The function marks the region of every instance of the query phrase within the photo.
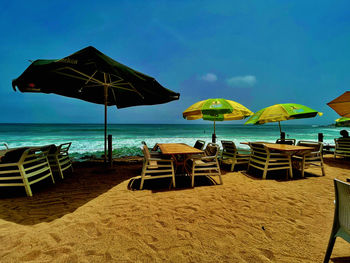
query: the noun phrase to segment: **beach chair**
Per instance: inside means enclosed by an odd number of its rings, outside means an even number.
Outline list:
[[[226,164],[231,165],[231,171],[233,171],[236,164],[248,164],[250,156],[250,152],[246,150],[246,153],[239,152],[235,145],[236,144],[232,141],[228,141],[222,140],[221,143],[223,148],[220,159],[220,164]]]
[[[325,172],[322,153],[323,148],[323,144],[321,142],[305,141],[298,141],[297,145],[299,146],[303,146],[312,147],[315,149],[310,152],[298,153],[296,153],[293,157],[293,162],[297,162],[299,167],[300,167],[302,177],[304,177],[305,168],[306,169],[312,165],[313,166],[317,166],[321,167],[322,175],[325,176]]]
[[[350,157],[350,138],[336,138],[338,139],[334,139],[335,143],[334,158],[338,157],[336,156],[345,157]]]
[[[291,145],[295,145],[296,141],[296,139],[277,139],[276,142],[278,144],[284,144]]]
[[[151,157],[158,158],[163,158],[162,153],[158,151],[158,148],[157,143],[150,151],[150,147],[149,149],[145,141],[140,142],[144,145],[143,146],[147,147],[148,150],[151,156]]]
[[[140,190],[143,190],[144,180],[171,177],[172,179],[172,183],[173,187],[176,187],[175,182],[175,176],[173,160],[171,159],[165,159],[152,157],[147,146],[148,145],[144,145],[142,150],[144,155],[143,166],[141,176]]]
[[[266,179],[267,173],[268,171],[277,170],[287,170],[287,177],[289,173],[290,178],[293,178],[292,168],[291,157],[290,155],[283,154],[279,152],[273,152],[268,149],[263,143],[249,143],[251,150],[251,154],[249,159],[247,172],[249,172],[250,166],[263,171],[262,179]]]
[[[47,157],[48,156],[49,148],[47,147],[32,147],[28,148],[20,148],[9,150],[1,160],[0,167],[0,187],[24,186],[27,196],[32,196],[31,185],[45,179],[46,178],[51,177],[52,182],[55,183],[50,167]]]
[[[69,154],[68,152],[71,145],[71,142],[67,143],[65,143],[60,145],[56,147],[55,145],[49,145],[50,150],[49,151],[48,158],[49,162],[52,172],[57,172],[60,176],[64,180],[64,176],[63,172],[68,169],[71,169],[72,173],[73,172],[73,168],[71,158],[70,160]]]
[[[335,209],[334,216],[333,225],[329,241],[324,259],[324,263],[328,263],[337,237],[341,237],[346,241],[350,243],[350,188],[350,184],[344,182],[334,178],[335,196]]]
[[[191,158],[186,160],[185,167],[187,172],[192,178],[191,182],[191,186],[194,187],[194,176],[204,175],[209,177],[214,176],[219,176],[220,184],[223,184],[219,163],[217,157],[220,150],[218,145],[213,143],[209,143],[206,147],[203,155],[192,155]]]
[[[197,140],[194,145],[193,147],[200,150],[204,150],[203,149],[205,145],[205,141],[201,140]]]

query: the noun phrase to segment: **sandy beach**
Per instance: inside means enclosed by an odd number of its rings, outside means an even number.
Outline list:
[[[191,188],[187,177],[177,178],[178,188],[168,190],[169,180],[155,181],[148,181],[145,185],[146,190],[134,190],[138,182],[132,178],[140,174],[142,163],[138,161],[116,161],[114,168],[105,168],[101,164],[88,162],[75,164],[74,173],[53,185],[49,184],[34,186],[34,196],[30,199],[19,193],[17,196],[3,196],[0,200],[0,254],[1,262],[322,262],[332,226],[334,209],[334,199],[333,178],[344,180],[349,176],[350,162],[339,159],[336,160],[330,155],[325,158],[326,176],[322,177],[320,168],[309,169],[305,179],[284,180],[284,176],[263,180],[246,175],[244,171],[234,172],[223,171],[224,185],[211,185],[201,177],[196,181],[197,187]],[[335,262],[350,262],[350,245],[341,239],[337,239],[331,259]]]

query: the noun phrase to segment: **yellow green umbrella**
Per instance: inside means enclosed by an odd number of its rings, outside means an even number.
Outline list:
[[[286,103],[284,104],[278,104],[267,107],[262,109],[255,113],[249,118],[245,124],[262,124],[272,122],[279,122],[280,133],[282,133],[280,123],[282,121],[293,119],[297,119],[315,117],[317,114],[321,116],[324,114],[308,107],[303,105],[292,103]]]
[[[348,117],[342,117],[340,118],[339,118],[335,120],[336,122],[335,126],[336,125],[337,126],[343,126],[347,127],[349,126],[350,128],[350,118]]]
[[[252,115],[254,113],[242,105],[234,101],[220,98],[216,98],[214,99],[209,99],[197,102],[188,108],[183,112],[183,118],[189,120],[193,120],[200,119],[212,121],[214,122],[214,132],[212,137],[212,141],[215,142],[216,135],[215,134],[215,122],[217,121],[240,120]]]

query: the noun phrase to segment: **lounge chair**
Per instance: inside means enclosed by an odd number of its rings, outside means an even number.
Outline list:
[[[250,152],[246,150],[246,153],[239,152],[235,145],[236,144],[232,141],[228,141],[222,140],[221,142],[223,148],[220,159],[220,164],[226,164],[231,165],[231,171],[233,171],[236,164],[248,164],[250,156]]]
[[[336,156],[345,157],[350,157],[350,138],[336,138],[338,139],[334,139],[335,143],[334,158],[338,157]]]
[[[191,186],[194,187],[194,177],[199,175],[212,176],[219,176],[220,184],[223,184],[219,163],[217,157],[219,153],[219,146],[213,143],[209,143],[206,147],[203,155],[194,155],[189,159],[186,160],[185,167],[187,172],[192,178],[191,182]]]
[[[71,169],[72,172],[73,170],[72,162],[69,156],[68,151],[71,145],[71,142],[68,143],[65,143],[60,145],[56,147],[55,145],[50,145],[50,150],[48,155],[48,159],[50,164],[50,166],[53,172],[58,172],[62,179],[64,179],[64,177],[63,172],[68,169]]]
[[[335,209],[334,216],[333,225],[328,245],[324,259],[324,263],[328,263],[337,237],[341,237],[346,241],[350,243],[350,194],[349,196],[350,190],[350,184],[344,182],[334,178],[335,194]]]
[[[287,175],[289,174],[290,178],[293,178],[291,156],[277,152],[273,152],[268,149],[263,143],[248,143],[251,149],[251,153],[250,158],[248,164],[248,173],[250,166],[263,171],[262,179],[266,179],[267,172],[273,170],[287,170]]]
[[[32,196],[31,185],[45,179],[46,178],[51,177],[52,182],[55,183],[50,167],[47,157],[48,156],[49,148],[47,147],[32,147],[30,148],[19,148],[11,150],[11,149],[2,157],[0,165],[0,187],[24,186],[27,196]]]
[[[297,162],[301,165],[297,165],[300,167],[302,177],[304,177],[304,172],[308,167],[312,165],[315,166],[319,166],[321,169],[323,177],[325,174],[322,152],[323,148],[323,144],[321,142],[305,141],[298,141],[297,145],[299,146],[303,146],[312,147],[315,149],[310,152],[298,153],[296,153],[293,157],[293,162]]]
[[[284,144],[291,145],[295,145],[296,141],[296,139],[277,139],[276,142],[278,144]]]
[[[165,159],[152,157],[147,146],[148,145],[144,145],[142,150],[144,155],[143,166],[141,176],[140,190],[143,190],[144,180],[171,177],[172,179],[172,184],[175,188],[176,187],[175,182],[175,176],[173,160],[171,159]]]

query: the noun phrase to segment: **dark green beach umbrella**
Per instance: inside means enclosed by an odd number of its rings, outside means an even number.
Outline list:
[[[106,155],[107,115],[107,106],[115,105],[119,108],[141,105],[151,105],[165,103],[179,99],[180,94],[165,88],[158,83],[154,78],[134,70],[110,58],[93,47],[90,46],[62,59],[40,60],[36,60],[16,79],[12,81],[13,88],[16,92],[16,86],[20,92],[29,92],[52,93],[64,96],[75,98],[94,103],[105,105],[105,157]]]

